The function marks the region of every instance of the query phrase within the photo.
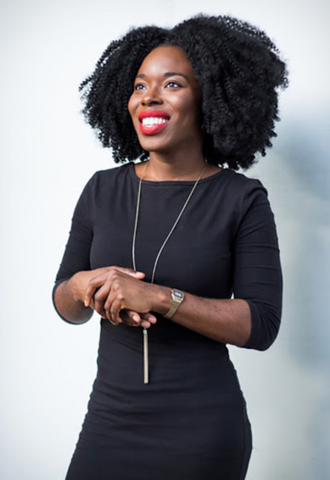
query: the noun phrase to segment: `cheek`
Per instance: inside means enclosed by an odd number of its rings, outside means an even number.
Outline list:
[[[200,128],[201,120],[201,106],[200,97],[196,98],[196,95],[191,95],[189,106],[189,108],[191,116],[191,121]]]
[[[132,95],[129,100],[128,103],[128,110],[130,114],[133,121],[134,121],[134,113],[137,107],[137,101],[134,97],[134,95]]]
[[[132,117],[133,108],[133,104],[132,97],[130,97],[130,98],[127,105],[129,113],[130,113],[131,117]]]
[[[183,99],[177,104],[175,108],[180,111],[182,116],[182,120],[186,123],[190,125],[194,125],[199,122],[200,114],[200,105],[199,103],[193,94],[191,94]]]
[[[135,113],[137,105],[136,106],[137,103],[133,97],[131,97],[128,102],[128,109],[131,119],[133,127],[137,134],[139,133],[139,121],[136,116]]]

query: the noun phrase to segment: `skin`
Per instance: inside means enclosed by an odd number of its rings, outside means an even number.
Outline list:
[[[200,125],[200,93],[191,64],[183,51],[176,46],[164,46],[155,49],[143,60],[134,84],[134,89],[128,104],[128,108],[141,145],[151,155],[148,164],[139,164],[135,166],[137,175],[149,181],[182,180],[196,180],[203,168],[204,162],[202,151],[202,133]],[[171,289],[163,286],[151,284],[143,281],[144,273],[111,266],[100,269],[75,274],[71,279],[59,285],[55,293],[55,303],[60,313],[72,323],[82,323],[87,321],[95,310],[102,316],[117,325],[123,322],[129,325],[149,328],[156,323],[156,318],[151,312],[163,315],[169,310],[171,303]],[[245,300],[237,299],[220,300],[201,298],[185,292],[185,299],[171,320],[183,326],[215,340],[243,347],[251,335],[251,316],[249,306]],[[167,125],[156,135],[144,135],[140,130],[139,114],[147,110],[159,110],[168,114],[170,119]],[[213,175],[220,170],[217,166],[208,164],[202,178]]]

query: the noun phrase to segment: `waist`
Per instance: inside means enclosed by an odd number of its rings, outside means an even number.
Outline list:
[[[212,355],[228,357],[228,351],[225,344],[218,342],[172,322],[161,317],[155,325],[148,329],[148,340],[150,348],[149,354],[169,351],[178,354],[191,355],[195,355],[198,351],[200,355],[206,354],[207,356]],[[143,329],[140,327],[132,327],[122,324],[115,326],[108,321],[103,319],[101,321],[101,342],[109,343],[111,344],[115,343],[136,351],[142,351],[143,341]]]

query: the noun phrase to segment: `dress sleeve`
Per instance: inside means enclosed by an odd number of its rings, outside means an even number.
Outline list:
[[[76,205],[72,219],[68,242],[67,242],[62,260],[55,280],[55,284],[52,293],[53,304],[58,314],[65,320],[59,313],[54,302],[54,296],[56,288],[64,281],[69,279],[73,275],[79,271],[90,270],[90,252],[93,236],[93,230],[91,210],[93,205],[92,196],[93,185],[95,176],[93,176],[86,185]]]
[[[244,347],[259,350],[266,350],[274,341],[279,330],[282,307],[282,278],[278,242],[274,217],[267,196],[267,191],[258,180],[250,180],[243,204],[243,216],[237,231],[235,242],[234,289],[234,297],[246,300],[251,311],[252,327],[251,335]]]

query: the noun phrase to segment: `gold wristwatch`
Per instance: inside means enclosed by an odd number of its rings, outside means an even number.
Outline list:
[[[184,299],[184,293],[181,291],[177,289],[172,289],[171,292],[172,302],[170,308],[166,314],[165,313],[164,318],[169,319],[171,319],[180,306]]]

